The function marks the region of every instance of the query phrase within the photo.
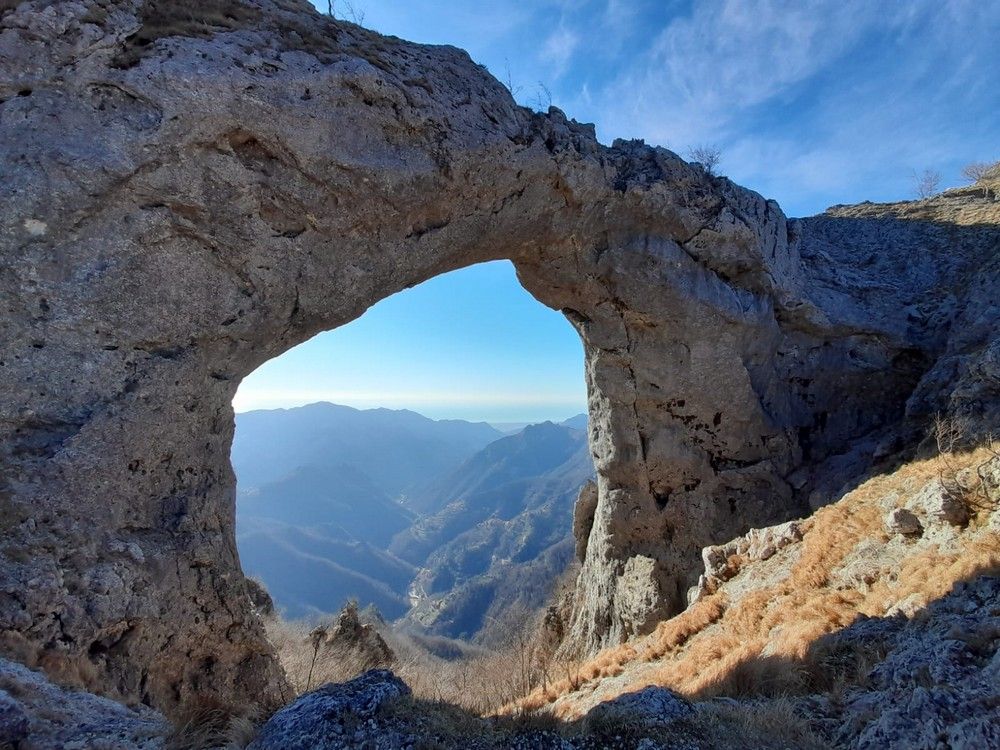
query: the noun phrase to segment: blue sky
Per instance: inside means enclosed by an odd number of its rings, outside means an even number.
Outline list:
[[[359,407],[409,408],[433,418],[456,418],[502,422],[562,420],[585,410],[582,349],[579,338],[562,315],[541,305],[519,286],[511,263],[503,261],[481,264],[435,278],[380,302],[352,323],[318,336],[265,364],[245,379],[233,404],[237,410],[294,406],[317,401],[327,401]]]
[[[553,103],[580,121],[595,123],[600,140],[637,137],[685,155],[692,145],[715,144],[722,150],[721,172],[779,202],[789,215],[810,215],[836,203],[910,198],[914,173],[929,168],[942,174],[942,188],[961,184],[960,169],[967,162],[1000,159],[1000,0],[844,0],[817,2],[806,0],[502,0],[480,3],[429,0],[351,0],[366,27],[415,41],[461,46],[502,80],[510,78],[520,103],[537,106],[549,89]],[[385,301],[350,326],[318,337],[281,360],[270,363],[247,379],[236,408],[305,402],[300,398],[267,402],[247,396],[255,391],[341,393],[341,403],[369,403],[347,397],[360,393],[388,406],[409,406],[434,416],[478,416],[516,420],[572,414],[584,406],[580,346],[567,323],[526,296],[506,263],[452,273]],[[361,363],[373,355],[396,375]],[[343,0],[335,3],[341,15],[351,15]]]

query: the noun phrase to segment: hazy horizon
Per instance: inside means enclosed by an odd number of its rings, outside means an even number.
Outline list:
[[[262,365],[242,382],[233,403],[236,411],[299,406],[321,400],[359,408],[408,408],[434,419],[451,418],[492,422],[559,421],[587,410],[582,341],[562,314],[539,303],[520,284],[510,261],[493,261],[444,274],[382,300],[352,322],[320,334]]]
[[[432,409],[426,409],[403,405],[390,405],[382,403],[360,404],[345,403],[341,400],[333,400],[329,398],[314,398],[314,399],[288,405],[283,404],[275,406],[254,406],[250,408],[237,408],[234,400],[234,409],[236,414],[244,414],[255,411],[267,411],[295,409],[319,403],[348,407],[362,411],[385,409],[396,411],[411,411],[434,421],[451,420],[461,420],[474,423],[481,422],[493,425],[521,425],[536,424],[548,421],[556,423],[561,423],[581,414],[587,415],[588,411],[585,403],[577,410],[536,412],[533,416],[517,416],[518,412],[512,412],[513,416],[480,416],[477,412],[459,413],[444,406],[439,413]]]

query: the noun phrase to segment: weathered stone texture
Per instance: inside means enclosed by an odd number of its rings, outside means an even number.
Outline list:
[[[517,107],[505,88],[459,49],[414,45],[326,19],[300,0],[230,0],[229,12],[200,19],[214,4],[35,0],[0,11],[0,292],[4,312],[0,334],[0,650],[60,674],[88,675],[104,693],[171,709],[203,691],[266,704],[281,700],[283,681],[250,602],[234,545],[234,477],[227,459],[233,431],[232,398],[241,379],[257,366],[317,333],[349,322],[378,300],[437,274],[490,259],[511,258],[525,287],[546,305],[563,311],[583,338],[598,496],[575,602],[571,642],[586,650],[642,632],[679,607],[698,574],[700,549],[800,513],[828,463],[861,436],[892,437],[906,410],[916,421],[936,410],[997,417],[996,223],[968,228],[912,217],[830,215],[789,223],[776,204],[638,141],[598,145],[592,127]]]

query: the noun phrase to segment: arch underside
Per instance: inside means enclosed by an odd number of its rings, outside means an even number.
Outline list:
[[[639,141],[599,145],[590,126],[516,107],[507,90],[458,49],[414,45],[326,19],[295,3],[253,0],[252,13],[223,34],[161,37],[136,58],[122,49],[147,21],[131,2],[102,17],[83,18],[96,3],[55,5],[44,13],[8,12],[0,47],[0,206],[4,310],[2,421],[0,648],[107,694],[171,709],[196,693],[213,692],[235,701],[279,701],[285,684],[248,599],[234,544],[234,478],[229,463],[235,389],[248,372],[303,340],[354,319],[376,301],[440,273],[487,260],[510,258],[524,286],[542,303],[564,312],[583,340],[598,498],[575,597],[569,647],[587,652],[643,632],[681,608],[700,571],[700,548],[801,513],[865,463],[828,460],[866,439],[871,446],[905,433],[907,398],[914,418],[949,400],[921,381],[946,346],[939,330],[908,323],[905,306],[942,280],[911,267],[906,283],[872,298],[841,229],[821,220],[789,223],[775,203]],[[957,281],[985,246],[971,238],[947,278]]]

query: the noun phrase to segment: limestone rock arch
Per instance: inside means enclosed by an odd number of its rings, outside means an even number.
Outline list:
[[[541,115],[516,106],[506,89],[459,49],[414,45],[324,18],[298,0],[254,0],[164,4],[86,1],[5,3],[0,20],[0,245],[3,251],[0,422],[0,649],[111,695],[171,709],[201,691],[240,701],[280,701],[284,681],[249,603],[235,548],[231,401],[241,377],[311,335],[351,321],[377,300],[440,273],[490,259],[513,260],[523,285],[541,302],[564,313],[582,337],[599,492],[574,606],[572,642],[585,651],[640,633],[679,608],[698,573],[699,548],[802,509],[801,466],[898,413],[925,363],[891,367],[906,342],[833,320],[809,296],[799,238],[776,204],[638,141],[599,145],[592,130],[553,110]],[[865,394],[832,396],[834,380],[847,395],[852,379],[865,378]]]

